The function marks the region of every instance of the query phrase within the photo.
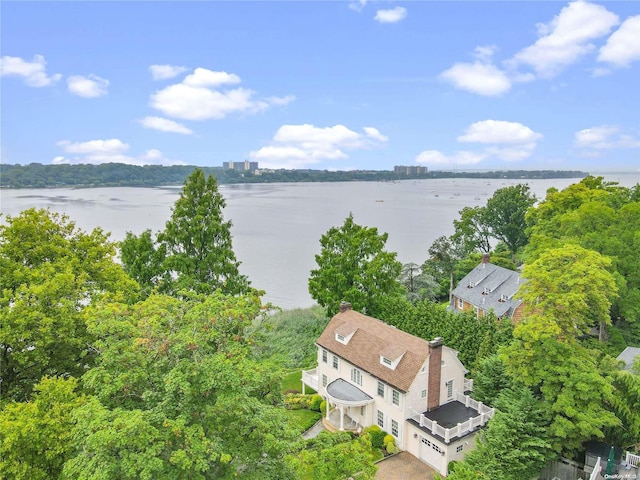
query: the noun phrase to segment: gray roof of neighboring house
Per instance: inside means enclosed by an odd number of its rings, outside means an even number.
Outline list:
[[[463,278],[453,291],[453,295],[485,311],[493,310],[497,316],[512,315],[514,310],[521,304],[521,300],[514,299],[513,295],[517,292],[524,280],[520,278],[520,273],[487,262],[479,265]]]
[[[624,351],[619,355],[618,354],[617,360],[625,362],[625,370],[631,370],[635,358],[640,355],[640,347],[626,347]]]

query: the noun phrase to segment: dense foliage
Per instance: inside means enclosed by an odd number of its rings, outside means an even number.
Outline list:
[[[86,330],[84,310],[87,306],[108,298],[131,301],[136,298],[138,287],[115,261],[115,244],[108,241],[108,235],[97,228],[90,233],[80,231],[68,217],[45,210],[29,209],[14,217],[8,215],[0,228],[0,398],[27,399],[33,386],[44,375],[80,375],[93,361],[94,353],[87,345],[93,336]]]
[[[201,169],[196,169],[185,182],[179,198],[174,205],[170,219],[166,222],[165,229],[158,233],[155,242],[148,230],[137,236],[129,232],[121,245],[121,257],[125,269],[148,293],[155,288],[162,292],[176,295],[183,291],[190,291],[206,294],[219,290],[229,294],[247,293],[250,289],[248,278],[239,273],[239,264],[232,249],[231,222],[223,219],[224,199],[218,190],[216,179],[210,174],[207,178]]]
[[[403,295],[403,288],[398,279],[403,265],[396,259],[397,254],[385,251],[388,234],[379,234],[377,228],[357,225],[350,213],[342,226],[332,228],[320,238],[321,252],[315,256],[317,268],[311,271],[309,281],[309,293],[326,311],[328,316],[332,316],[338,312],[340,303],[344,301],[350,302],[355,310],[376,317],[389,299]]]
[[[50,165],[32,163],[28,165],[14,165],[0,164],[0,187],[5,188],[28,188],[69,187],[130,186],[147,187],[182,184],[196,167],[184,165],[165,166],[153,165],[138,166],[114,163],[70,165],[72,164]],[[200,167],[209,175],[214,175],[220,184],[249,183],[295,182],[378,181],[388,181],[421,178],[491,178],[514,179],[535,178],[539,179],[552,178],[582,178],[587,174],[579,171],[521,171],[465,172],[445,172],[437,171],[419,175],[396,174],[392,171],[375,171],[371,170],[337,171],[300,169],[296,170],[261,170],[258,176],[250,172],[242,172],[220,167]]]

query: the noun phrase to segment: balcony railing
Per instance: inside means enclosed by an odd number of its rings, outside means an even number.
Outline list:
[[[463,390],[465,392],[474,390],[473,389],[473,379],[466,379],[465,377],[464,381]]]
[[[428,429],[433,434],[444,438],[445,443],[449,443],[451,439],[462,436],[478,427],[485,425],[489,419],[493,417],[495,410],[473,399],[467,395],[460,394],[459,392],[455,392],[455,400],[463,403],[466,407],[474,409],[479,414],[475,417],[469,418],[469,420],[458,424],[454,427],[448,428],[443,427],[435,421],[428,418],[423,414],[412,410],[413,415],[411,417],[414,421],[418,422],[420,426]]]
[[[301,379],[303,384],[309,386],[314,390],[319,392],[319,380],[318,375],[317,368],[309,370],[302,370],[302,377]]]

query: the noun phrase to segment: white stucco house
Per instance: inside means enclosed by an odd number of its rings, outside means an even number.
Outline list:
[[[465,379],[466,370],[457,357],[457,351],[443,345],[440,337],[429,342],[401,331],[379,320],[354,311],[349,304],[343,303],[338,314],[334,316],[316,342],[318,349],[318,367],[302,373],[302,383],[316,390],[327,402],[326,421],[341,430],[359,430],[375,423],[395,437],[397,446],[418,458],[445,476],[449,462],[463,459],[466,452],[475,447],[475,434],[494,415],[494,410],[464,394],[472,389],[472,381]]]

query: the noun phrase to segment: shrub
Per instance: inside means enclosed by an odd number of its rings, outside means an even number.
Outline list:
[[[321,396],[318,394],[316,394],[311,396],[309,407],[310,410],[322,412],[322,406],[323,400]]]
[[[327,406],[326,401],[323,400],[320,405],[320,411],[321,413],[326,412],[326,410]]]
[[[284,405],[286,409],[294,410],[301,409],[308,409],[310,402],[310,396],[299,394],[290,393],[285,395],[284,401]]]
[[[377,425],[371,425],[364,430],[365,434],[369,435],[371,442],[371,446],[374,448],[379,448],[381,449],[385,447],[384,440],[388,433],[384,431]]]
[[[395,439],[392,435],[388,434],[384,437],[383,442],[383,443],[385,447],[390,443],[395,443]]]

